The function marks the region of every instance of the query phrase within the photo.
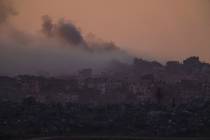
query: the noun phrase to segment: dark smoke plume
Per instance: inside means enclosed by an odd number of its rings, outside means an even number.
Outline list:
[[[47,15],[46,15],[42,17],[43,22],[42,25],[42,31],[47,37],[61,39],[67,42],[69,42],[68,43],[70,47],[77,47],[85,49],[89,51],[90,52],[98,52],[96,53],[102,52],[121,51],[113,42],[109,42],[98,39],[92,34],[91,36],[84,38],[81,32],[77,26],[76,26],[71,22],[64,21],[63,19],[61,20],[57,23],[53,23],[53,21],[51,17]]]
[[[61,20],[55,24],[49,16],[44,16],[43,19],[42,29],[42,33],[44,33],[44,36],[39,34],[32,34],[25,32],[19,30],[10,26],[6,26],[8,27],[0,35],[0,75],[8,75],[29,74],[36,75],[41,72],[45,72],[51,75],[64,75],[69,74],[83,68],[92,68],[95,72],[99,72],[109,65],[111,61],[115,60],[123,62],[130,62],[132,57],[131,57],[120,49],[113,43],[100,40],[95,37],[89,38],[85,36],[83,37],[79,29],[72,23]]]
[[[46,35],[50,37],[54,36],[53,35],[54,26],[52,22],[52,20],[49,16],[45,15],[47,16],[43,16],[42,19],[43,20],[42,27],[42,32]]]
[[[0,24],[1,24],[7,21],[7,20],[10,16],[15,15],[17,14],[13,7],[12,8],[11,1],[9,0],[0,0]]]
[[[71,23],[65,23],[64,21],[60,21],[58,25],[58,32],[59,36],[60,36],[66,40],[70,43],[76,45],[82,44],[83,42],[83,38],[81,34],[77,28]]]
[[[59,38],[64,40],[70,44],[71,45],[79,45],[84,44],[84,40],[80,31],[79,30],[73,23],[64,21],[65,20],[60,20],[57,24],[53,24],[53,23],[52,19],[49,16],[45,15],[47,16],[43,16],[43,20],[42,29],[43,33],[50,37],[59,37]]]
[[[79,28],[69,21],[61,20],[57,22],[53,22],[52,18],[48,16],[42,16],[42,33],[45,36],[38,34],[32,34],[20,30],[11,25],[7,19],[11,16],[17,14],[13,8],[10,0],[0,0],[0,23],[4,24],[0,30],[0,75],[7,75],[30,74],[39,74],[39,72],[46,72],[52,75],[64,75],[69,74],[83,68],[91,68],[99,72],[109,65],[110,62],[114,60],[125,62],[130,62],[132,57],[120,49],[113,43],[100,40],[93,37],[91,39],[83,35]]]

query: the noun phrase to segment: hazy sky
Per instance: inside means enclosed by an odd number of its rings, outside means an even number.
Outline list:
[[[41,20],[41,16],[48,14],[56,20],[63,17],[65,19],[70,20],[78,26],[79,26],[84,34],[93,33],[98,37],[108,41],[112,40],[113,41],[122,48],[127,50],[131,53],[140,57],[145,56],[161,60],[172,59],[182,59],[191,55],[198,55],[203,59],[210,62],[210,0],[13,0],[19,15],[11,19],[11,22],[19,28],[31,32],[36,32],[40,30]]]

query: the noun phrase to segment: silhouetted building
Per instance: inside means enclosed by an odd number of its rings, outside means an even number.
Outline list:
[[[196,65],[200,64],[200,62],[199,57],[193,56],[194,57],[190,57],[184,60],[183,63],[185,65],[193,66]]]
[[[80,78],[84,78],[84,79],[92,77],[92,69],[84,69],[80,71],[79,72],[78,74]]]

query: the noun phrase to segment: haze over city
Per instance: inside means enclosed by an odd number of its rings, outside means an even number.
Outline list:
[[[0,139],[28,140],[26,139],[41,140],[102,139],[140,139],[160,137],[205,137],[210,138],[210,25],[210,0],[0,0]]]
[[[90,0],[86,1],[82,0],[14,0],[14,5],[19,14],[11,19],[11,23],[19,29],[29,32],[36,33],[40,28],[41,22],[40,17],[44,15],[50,15],[54,20],[58,20],[61,18],[72,21],[75,25],[79,27],[84,35],[91,33],[97,37],[106,41],[112,41],[125,50],[134,55],[140,57],[145,57],[149,59],[156,59],[164,61],[171,59],[182,60],[185,58],[193,55],[200,56],[202,60],[210,62],[209,50],[210,52],[210,19],[209,15],[210,9],[210,0]]]

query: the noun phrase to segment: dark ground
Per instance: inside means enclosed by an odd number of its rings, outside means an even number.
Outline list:
[[[155,138],[154,136],[154,138],[144,137],[105,137],[107,136],[100,137],[95,136],[91,137],[61,137],[47,138],[29,139],[32,140],[164,140],[168,139],[173,140],[179,139],[180,140],[209,140],[209,138],[194,138],[196,137],[183,138],[181,137],[182,138],[177,138],[173,137],[175,138],[171,137],[173,138],[167,137],[169,138],[159,137]]]

